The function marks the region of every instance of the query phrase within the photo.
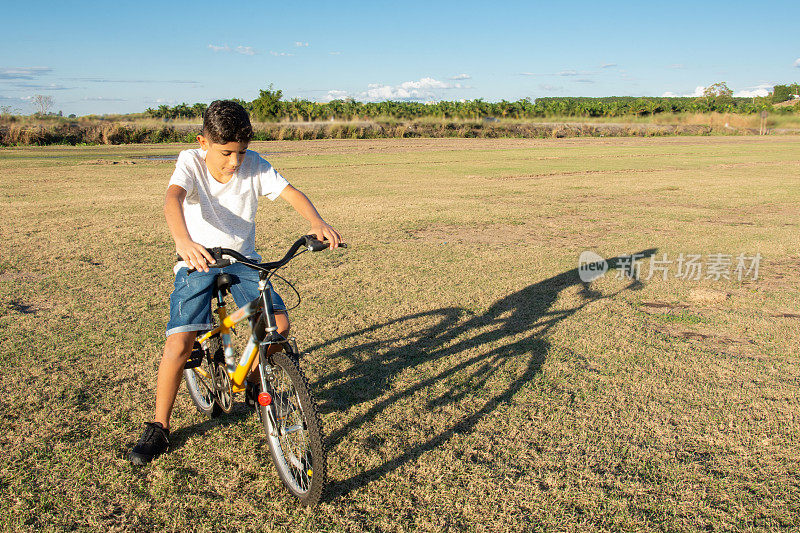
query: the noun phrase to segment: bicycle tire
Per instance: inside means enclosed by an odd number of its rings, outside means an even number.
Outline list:
[[[267,410],[273,407],[258,406],[262,423],[268,440],[269,450],[280,479],[286,488],[305,505],[313,506],[321,499],[326,483],[327,467],[321,419],[314,399],[310,392],[307,379],[298,365],[297,354],[292,353],[292,347],[287,342],[283,347],[288,352],[278,352],[269,357],[275,379],[270,384],[276,418],[279,427],[273,432]]]
[[[224,411],[217,401],[214,389],[213,378],[212,378],[214,370],[207,354],[210,352],[213,356],[220,344],[219,336],[215,336],[207,341],[207,346],[204,350],[204,355],[198,368],[185,369],[183,372],[187,390],[196,408],[202,414],[214,418],[220,416]],[[209,377],[204,377],[200,372],[206,373]]]

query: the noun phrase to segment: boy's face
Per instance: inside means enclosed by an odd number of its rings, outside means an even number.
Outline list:
[[[202,135],[198,135],[197,139],[201,146],[201,148],[207,152],[205,160],[208,167],[212,175],[218,179],[222,178],[225,182],[232,176],[241,165],[249,143],[230,142],[225,144],[214,143]]]

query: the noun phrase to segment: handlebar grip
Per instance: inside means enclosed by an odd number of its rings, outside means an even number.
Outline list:
[[[232,262],[227,259],[221,259],[212,264],[208,263],[208,268],[221,268],[232,265]],[[187,271],[188,274],[195,272],[197,270],[194,268],[189,268]]]
[[[329,242],[320,241],[316,239],[308,240],[308,246],[309,251],[316,252],[324,250],[329,248]],[[339,243],[338,248],[347,248],[347,243]]]
[[[316,252],[321,251],[328,248],[328,244],[316,239],[309,241],[307,245],[309,251]]]

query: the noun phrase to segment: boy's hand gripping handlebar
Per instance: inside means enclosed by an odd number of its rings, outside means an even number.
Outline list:
[[[321,251],[330,247],[326,242],[318,240],[315,235],[305,235],[296,241],[282,259],[276,262],[258,263],[248,258],[235,250],[225,248],[217,247],[207,249],[215,260],[214,264],[208,264],[208,268],[222,268],[230,265],[235,262],[240,262],[254,269],[265,271],[274,270],[283,266],[291,260],[297,253],[300,248],[305,247],[308,251],[315,252]],[[347,248],[347,243],[339,243],[338,247],[343,248]],[[187,273],[195,272],[196,268],[189,268]],[[177,254],[178,262],[184,260]],[[234,259],[233,261],[222,256],[227,256]]]

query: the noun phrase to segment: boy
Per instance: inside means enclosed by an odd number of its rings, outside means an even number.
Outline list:
[[[271,201],[280,196],[311,224],[310,234],[329,239],[331,249],[337,247],[341,239],[337,231],[324,221],[306,196],[290,184],[255,152],[247,150],[253,132],[247,112],[236,102],[216,100],[209,106],[204,116],[202,135],[196,136],[201,148],[181,152],[167,189],[164,213],[178,253],[183,260],[175,266],[175,284],[170,300],[170,319],[167,327],[165,348],[158,372],[154,422],[147,422],[144,433],[129,455],[133,464],[144,465],[168,449],[169,419],[181,380],[184,366],[190,354],[197,332],[210,329],[212,325],[210,310],[214,273],[207,265],[215,263],[207,248],[218,246],[233,249],[254,260],[262,260],[255,251],[255,215],[259,196],[267,196]],[[258,297],[258,273],[241,265],[235,264],[224,269],[239,281],[230,288],[237,305],[241,306]],[[289,327],[285,304],[270,286],[279,333],[286,337]],[[198,270],[187,275],[189,267]]]

